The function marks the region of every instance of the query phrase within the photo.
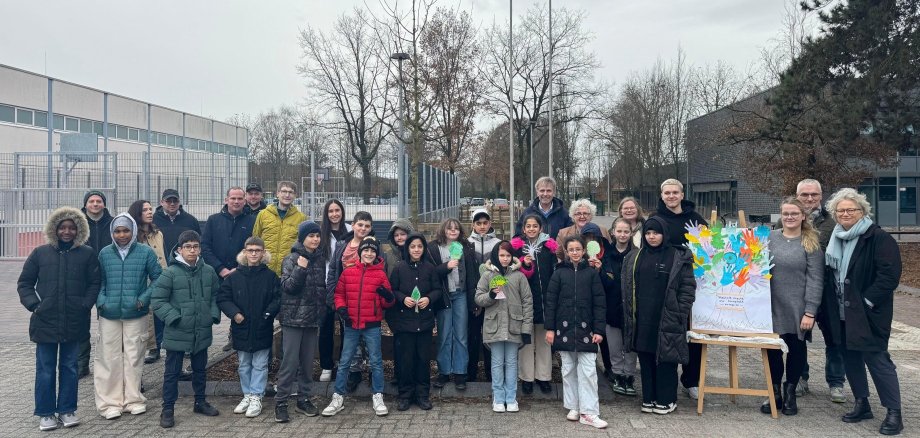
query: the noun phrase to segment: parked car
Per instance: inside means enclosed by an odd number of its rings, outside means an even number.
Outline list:
[[[471,201],[471,198],[469,197],[461,197],[460,200],[460,205],[465,206],[466,206],[470,205]]]
[[[509,210],[510,205],[507,199],[499,198],[495,198],[493,201],[492,208],[499,211],[504,210]]]
[[[484,198],[472,198],[469,205],[472,207],[483,206],[485,206],[485,202]]]

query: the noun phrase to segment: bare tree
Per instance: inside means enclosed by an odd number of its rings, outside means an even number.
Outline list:
[[[259,114],[254,127],[252,136],[255,148],[258,152],[257,161],[266,169],[268,174],[263,173],[263,181],[267,179],[273,183],[285,179],[293,177],[285,171],[292,156],[296,156],[296,139],[298,129],[295,110],[287,105]]]
[[[760,49],[761,56],[760,65],[760,88],[765,89],[771,88],[779,82],[780,75],[789,67],[792,61],[802,53],[803,47],[809,36],[814,33],[815,27],[809,11],[799,7],[800,0],[785,0],[781,29],[777,36],[769,40],[766,46]]]

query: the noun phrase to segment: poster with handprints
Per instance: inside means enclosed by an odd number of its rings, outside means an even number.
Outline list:
[[[704,225],[690,224],[686,226],[687,246],[692,253],[694,273],[697,282],[696,297],[692,310],[691,330],[704,330],[745,333],[773,333],[770,284],[772,261],[768,246],[769,228],[762,226],[754,228],[741,228],[715,223],[711,229]]]

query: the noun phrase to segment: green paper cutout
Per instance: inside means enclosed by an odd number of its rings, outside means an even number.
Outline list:
[[[587,243],[587,253],[590,258],[596,258],[596,257],[600,252],[600,247],[597,241],[591,241]]]
[[[451,243],[449,247],[450,257],[453,260],[460,260],[463,255],[463,247],[461,243],[454,241],[456,242]]]

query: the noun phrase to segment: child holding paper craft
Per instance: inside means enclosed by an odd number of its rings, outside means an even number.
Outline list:
[[[519,348],[531,343],[533,327],[533,308],[531,291],[526,278],[519,270],[521,265],[519,259],[512,257],[513,249],[509,241],[503,241],[494,246],[489,260],[484,264],[485,270],[478,283],[475,299],[476,304],[485,309],[485,320],[483,330],[483,341],[491,351],[492,386],[493,398],[493,412],[519,412],[519,407],[516,398],[518,367],[517,361]]]
[[[599,410],[596,361],[597,345],[602,342],[605,328],[606,300],[598,272],[590,268],[585,252],[586,244],[580,235],[566,237],[563,244],[565,260],[558,264],[547,289],[544,325],[546,329],[545,339],[561,357],[565,408],[569,409],[566,419],[599,428],[606,428],[607,422],[599,418]]]
[[[614,242],[608,248],[602,259],[601,281],[605,289],[607,306],[606,321],[606,337],[613,376],[613,392],[629,396],[636,396],[637,392],[634,387],[637,370],[637,357],[635,352],[625,352],[623,348],[623,313],[621,279],[622,268],[625,257],[633,248],[632,227],[626,219],[618,218],[612,226]]]
[[[522,262],[521,272],[527,276],[533,299],[534,334],[542,335],[544,331],[544,297],[557,260],[555,255],[557,248],[556,241],[543,231],[543,215],[527,214],[523,220],[522,235],[512,239],[511,244],[515,251],[514,255]],[[532,394],[534,382],[543,394],[551,393],[552,352],[550,346],[544,342],[535,342],[523,347],[519,353],[519,376],[522,382],[522,392],[526,395]]]
[[[788,347],[785,366],[786,380],[780,392],[783,375],[783,355],[780,349],[772,349],[767,351],[777,409],[781,409],[784,415],[797,415],[797,404],[795,390],[806,364],[806,338],[810,338],[823,291],[824,255],[820,247],[819,234],[810,223],[804,205],[796,198],[786,198],[781,205],[781,229],[773,230],[769,237],[769,250],[773,257],[774,266],[771,271],[770,287],[773,330],[784,340]],[[761,407],[761,412],[771,413],[769,399]]]
[[[396,299],[395,305],[386,311],[387,324],[394,333],[397,356],[399,390],[397,402],[397,410],[402,411],[408,410],[413,401],[422,409],[427,410],[433,408],[429,397],[430,389],[430,361],[429,352],[435,320],[434,303],[439,301],[442,296],[441,282],[435,273],[434,266],[424,257],[428,244],[423,235],[414,232],[407,237],[402,249],[402,260],[393,269],[390,275],[390,280]]]
[[[462,226],[457,219],[448,218],[441,223],[436,235],[436,244],[428,247],[428,253],[432,260],[444,291],[444,308],[437,311],[438,353],[437,358],[439,375],[433,386],[440,389],[453,377],[457,390],[466,390],[468,364],[468,326],[469,314],[468,309],[472,308],[476,285],[479,280],[479,273],[472,250]]]
[[[695,297],[696,281],[693,274],[691,256],[686,248],[669,245],[665,240],[669,234],[669,223],[654,215],[643,224],[643,238],[642,247],[629,253],[624,260],[622,281],[624,321],[623,328],[624,352],[637,352],[641,370],[642,394],[642,412],[666,415],[676,410],[677,386],[677,364],[688,364],[689,352],[686,334],[689,317]]]

